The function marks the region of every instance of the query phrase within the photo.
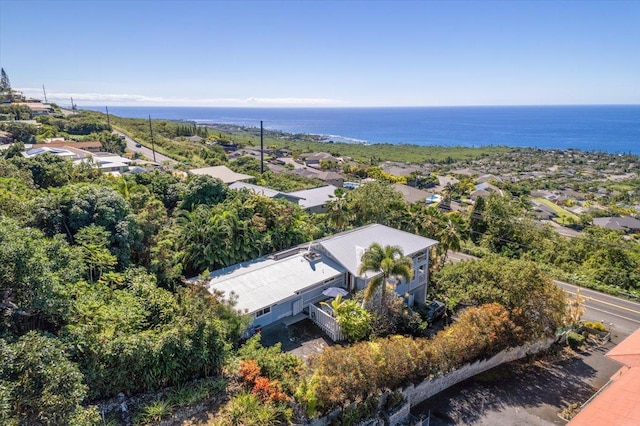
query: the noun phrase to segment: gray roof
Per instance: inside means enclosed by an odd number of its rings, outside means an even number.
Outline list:
[[[627,231],[636,230],[640,230],[640,220],[630,217],[602,217],[598,218],[594,218],[593,221],[594,225],[612,229]]]
[[[300,198],[298,204],[303,207],[307,208],[324,205],[330,201],[334,195],[336,189],[339,189],[332,185],[325,185],[327,186],[318,187],[310,189],[297,191],[288,193],[288,195],[294,196]]]
[[[402,194],[405,200],[410,203],[425,202],[427,197],[431,194],[418,188],[417,188],[402,184],[393,184],[394,189]]]
[[[295,203],[300,197],[292,193],[285,193],[261,186],[247,183],[243,182],[235,182],[228,186],[231,189],[238,190],[247,189],[255,193],[266,197],[273,198],[286,198]]]
[[[226,297],[233,291],[238,297],[236,308],[251,313],[294,296],[298,292],[323,281],[344,274],[344,269],[327,257],[316,253],[317,258],[310,260],[305,256],[306,250],[302,248],[290,256],[277,260],[272,256],[218,270],[210,273],[209,291],[217,290],[225,292]]]
[[[208,175],[219,179],[223,181],[224,183],[229,184],[237,181],[253,179],[254,176],[238,173],[235,172],[225,166],[215,166],[211,167],[201,168],[189,170],[189,173],[200,175]]]
[[[317,241],[332,257],[341,263],[348,271],[357,276],[363,252],[373,243],[376,242],[384,246],[388,245],[400,247],[405,255],[409,255],[439,243],[434,240],[382,225],[378,224],[371,224],[354,230],[341,233],[323,240]],[[371,274],[366,274],[367,278]]]

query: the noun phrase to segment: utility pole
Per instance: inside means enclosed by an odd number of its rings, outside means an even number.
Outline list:
[[[154,141],[152,127],[151,118],[149,114],[149,121],[150,133],[152,145],[153,157],[153,161],[156,162],[156,157]]]
[[[46,92],[44,84],[43,85],[43,91],[45,103],[48,103],[47,99]]]
[[[105,109],[106,107],[106,112],[108,125],[109,131],[113,131],[112,130],[110,123],[110,118],[108,108],[106,105]]]
[[[261,168],[261,174],[265,173],[264,172],[264,154],[263,135],[263,122],[261,119],[260,124],[260,144],[261,148],[260,152],[261,164],[260,162]]]

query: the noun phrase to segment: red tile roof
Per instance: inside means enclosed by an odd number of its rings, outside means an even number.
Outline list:
[[[610,358],[625,365],[611,377],[610,382],[569,422],[569,426],[640,426],[640,328],[626,339],[605,355]]]

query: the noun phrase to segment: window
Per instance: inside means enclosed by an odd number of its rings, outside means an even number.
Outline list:
[[[255,313],[255,318],[257,318],[267,314],[271,312],[271,307],[267,307],[265,308],[260,310]]]

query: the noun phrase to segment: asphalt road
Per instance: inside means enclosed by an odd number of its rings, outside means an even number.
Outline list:
[[[640,303],[631,301],[592,290],[580,287],[560,281],[554,280],[554,283],[564,290],[568,294],[574,297],[578,291],[585,300],[583,304],[585,311],[582,319],[590,321],[600,321],[608,325],[613,325],[612,334],[614,343],[617,343],[632,333],[640,327]]]
[[[177,161],[160,153],[156,152],[155,157],[155,161],[154,159],[153,150],[143,145],[140,147],[135,147],[139,142],[120,132],[114,130],[113,133],[123,136],[126,142],[128,150],[138,153],[150,160],[162,164],[166,163],[173,164],[179,163]]]

